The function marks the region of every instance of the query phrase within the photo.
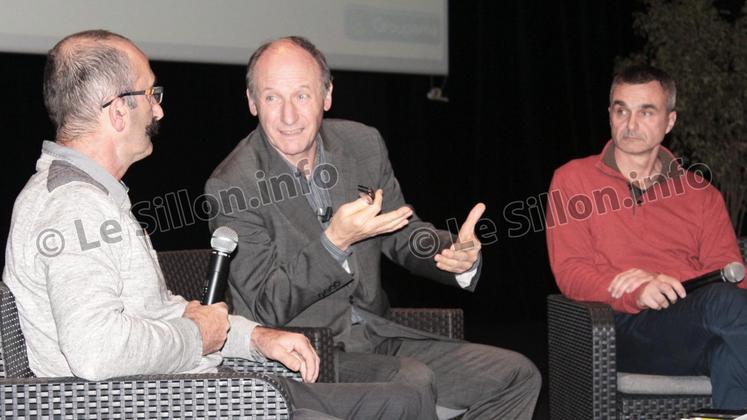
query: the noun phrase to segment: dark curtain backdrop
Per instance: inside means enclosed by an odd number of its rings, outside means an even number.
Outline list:
[[[487,204],[486,221],[481,227],[491,243],[483,247],[484,268],[481,282],[474,295],[421,280],[389,264],[385,268],[385,284],[394,306],[457,306],[465,308],[468,324],[534,321],[544,319],[545,296],[556,291],[547,261],[540,207],[555,168],[570,159],[598,152],[610,135],[606,113],[608,89],[615,57],[640,47],[631,30],[631,14],[636,4],[626,1],[570,1],[558,2],[530,1],[450,1],[450,74],[444,87],[449,103],[427,101],[425,95],[432,83],[441,86],[444,77],[335,71],[333,105],[327,116],[355,120],[377,127],[386,139],[392,163],[406,196],[423,218],[443,228],[452,217],[461,223],[472,205],[480,200]],[[158,250],[208,247],[208,223],[198,220],[186,227],[173,198],[179,197],[182,207],[200,204],[203,184],[213,169],[258,122],[249,115],[244,94],[244,67],[153,61],[152,68],[166,90],[164,102],[165,117],[152,156],[132,166],[124,179],[145,223],[160,222],[151,239]],[[0,76],[3,102],[0,117],[3,138],[0,240],[6,241],[13,200],[33,171],[42,139],[54,138],[43,104],[41,90],[44,56],[0,53]],[[496,235],[488,235],[495,225]]]

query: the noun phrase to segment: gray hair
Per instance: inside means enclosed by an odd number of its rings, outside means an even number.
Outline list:
[[[313,43],[306,38],[301,36],[288,36],[269,41],[263,44],[252,54],[249,60],[247,68],[246,79],[247,88],[252,98],[256,99],[256,88],[254,78],[254,73],[257,62],[264,52],[275,43],[283,41],[287,41],[301,48],[309,53],[317,63],[319,67],[321,75],[321,82],[324,94],[329,90],[332,80],[331,72],[324,55]]]
[[[43,91],[45,104],[50,118],[56,126],[58,140],[70,140],[90,133],[95,130],[95,126],[101,111],[101,107],[105,100],[131,89],[134,84],[134,74],[128,55],[108,42],[118,40],[130,42],[126,37],[103,30],[91,30],[70,35],[59,42],[49,51],[44,71]],[[131,98],[127,98],[128,105],[133,109],[137,103]]]
[[[645,64],[635,64],[625,68],[615,75],[610,88],[610,105],[612,102],[612,95],[615,87],[622,84],[643,84],[655,81],[659,82],[667,96],[667,111],[671,112],[675,110],[676,100],[676,84],[673,78],[667,73],[655,67]]]

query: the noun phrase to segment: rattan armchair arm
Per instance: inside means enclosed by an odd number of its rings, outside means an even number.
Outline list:
[[[609,305],[596,302],[574,302],[561,295],[550,295],[548,299],[549,382],[551,419],[588,419],[615,418],[617,393],[615,332],[614,327],[613,311]]]
[[[216,374],[185,374],[134,376],[100,381],[88,381],[78,378],[0,378],[0,418],[57,418],[70,419],[169,418],[196,419],[200,418],[291,419],[290,398],[286,390],[280,382],[270,377],[258,374],[221,372]]]
[[[390,308],[387,318],[393,321],[409,327],[425,331],[442,335],[451,338],[464,339],[463,317],[464,318],[462,309],[456,308]]]
[[[320,359],[320,370],[317,382],[336,382],[336,374],[334,354],[334,344],[330,328],[304,327],[283,327],[278,329],[280,329],[304,334],[315,348]],[[252,372],[270,374],[292,379],[297,381],[301,381],[300,373],[291,371],[279,362],[270,360],[262,362],[254,361],[238,358],[225,357],[223,361],[222,365],[238,372]]]

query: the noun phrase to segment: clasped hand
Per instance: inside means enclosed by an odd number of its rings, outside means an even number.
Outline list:
[[[632,268],[615,276],[608,289],[612,297],[616,299],[621,297],[626,293],[631,293],[641,287],[643,288],[636,301],[637,306],[641,309],[652,309],[656,310],[665,309],[678,300],[686,296],[686,292],[681,282],[674,278],[665,274],[657,274],[636,268]]]

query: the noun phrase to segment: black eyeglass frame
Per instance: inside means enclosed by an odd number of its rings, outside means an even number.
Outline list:
[[[154,86],[144,90],[127,92],[121,93],[111,100],[101,106],[102,110],[107,107],[113,103],[117,99],[122,98],[128,96],[136,96],[141,95],[153,97],[159,105],[163,99],[164,87],[162,86]]]

